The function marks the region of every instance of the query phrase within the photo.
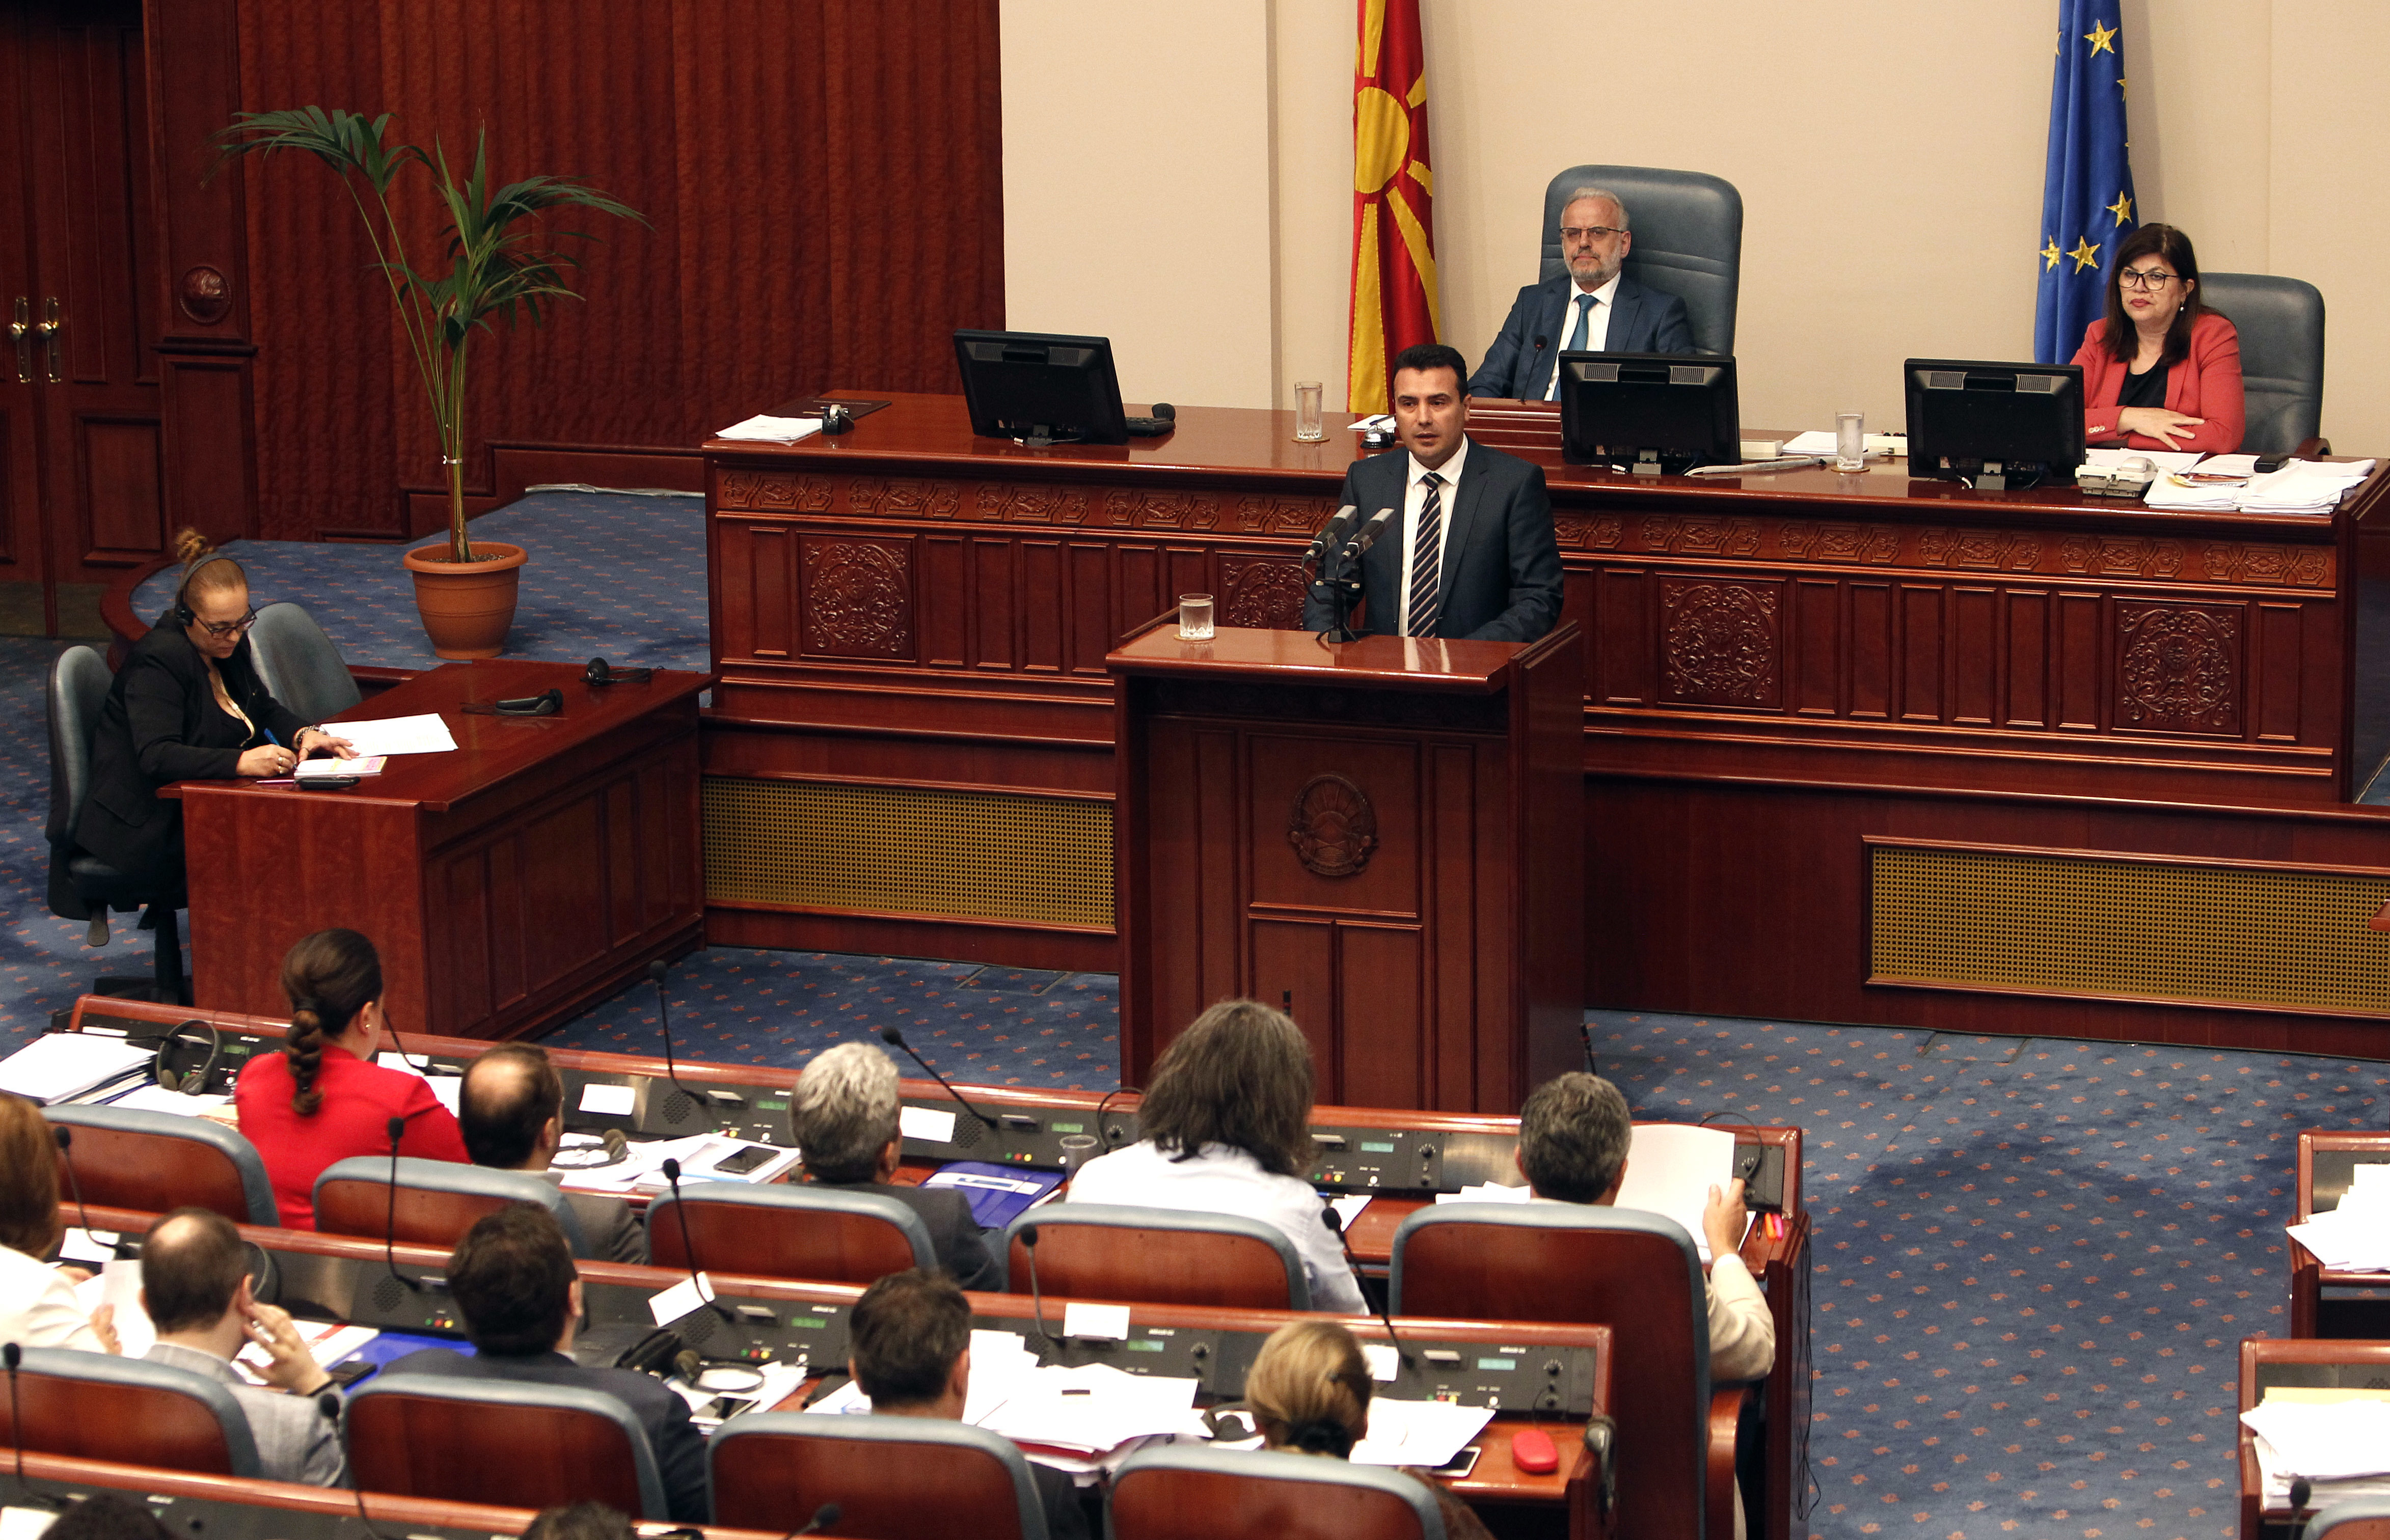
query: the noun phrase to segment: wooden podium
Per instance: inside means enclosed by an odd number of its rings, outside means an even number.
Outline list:
[[[1181,642],[1174,614],[1148,624],[1105,659],[1118,687],[1116,825],[1124,1079],[1140,1085],[1168,1040],[1211,1002],[1240,995],[1288,1005],[1312,1042],[1320,1103],[1512,1113],[1533,1084],[1578,1064],[1584,980],[1583,680],[1578,631],[1569,622],[1533,645],[1376,636],[1337,647],[1301,632],[1222,628],[1210,642]]]

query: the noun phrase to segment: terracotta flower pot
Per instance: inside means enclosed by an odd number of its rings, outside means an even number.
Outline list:
[[[493,658],[500,656],[517,608],[520,572],[528,558],[523,548],[507,543],[474,541],[469,545],[478,559],[463,567],[450,562],[444,539],[441,544],[406,551],[404,564],[413,575],[419,617],[438,658],[462,660]]]

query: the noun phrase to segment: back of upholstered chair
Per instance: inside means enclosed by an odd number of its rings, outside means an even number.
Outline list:
[[[2325,346],[2325,309],[2319,290],[2303,280],[2263,275],[2207,273],[2201,277],[2206,304],[2231,319],[2239,335],[2246,415],[2242,451],[2259,454],[2283,454],[2319,434]]]
[[[1696,351],[1724,354],[1734,352],[1743,204],[1734,185],[1707,173],[1639,167],[1587,164],[1564,170],[1548,185],[1543,217],[1540,278],[1551,278],[1564,271],[1559,232],[1562,211],[1571,193],[1579,186],[1601,186],[1617,194],[1625,204],[1633,241],[1624,276],[1685,301]]]

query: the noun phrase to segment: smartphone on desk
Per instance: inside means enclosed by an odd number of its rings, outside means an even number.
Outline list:
[[[771,1146],[749,1145],[737,1152],[716,1162],[713,1168],[715,1173],[726,1175],[736,1175],[753,1171],[772,1159],[777,1153]]]

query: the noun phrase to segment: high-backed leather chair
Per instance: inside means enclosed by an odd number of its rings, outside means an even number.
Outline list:
[[[1110,1531],[1114,1540],[1444,1540],[1446,1531],[1434,1495],[1416,1480],[1396,1471],[1326,1458],[1266,1451],[1220,1450],[1193,1445],[1164,1445],[1141,1451],[1124,1462],[1115,1476],[1110,1508]]]
[[[1032,1277],[1026,1231],[1036,1230],[1036,1285],[1045,1293],[1076,1299],[1241,1308],[1310,1310],[1310,1286],[1300,1258],[1283,1232],[1268,1223],[1244,1216],[1143,1207],[1065,1202],[1031,1210],[1015,1220],[1007,1231],[1009,1286],[1013,1292],[1029,1292]]]
[[[359,704],[363,695],[338,648],[301,605],[285,601],[261,608],[249,637],[254,667],[271,694],[305,722],[322,722]]]
[[[257,1150],[239,1134],[208,1119],[115,1106],[66,1104],[44,1110],[50,1123],[74,1130],[64,1159],[71,1164],[73,1182],[61,1171],[61,1196],[79,1196],[83,1202],[160,1213],[185,1205],[209,1209],[237,1223],[276,1227],[281,1222],[268,1174]]]
[[[0,1396],[0,1438],[50,1454],[251,1479],[263,1473],[248,1418],[227,1387],[196,1372],[109,1354],[29,1347],[23,1352],[15,1393],[20,1422],[11,1421],[6,1396]]]
[[[89,921],[88,945],[107,943],[109,909],[143,909],[140,927],[155,932],[152,977],[148,982],[106,978],[96,982],[93,993],[146,995],[167,1003],[188,1004],[176,911],[187,903],[180,885],[157,891],[76,848],[73,830],[91,784],[93,736],[114,679],[100,653],[87,646],[65,648],[52,664],[45,696],[52,781],[45,830],[50,850],[46,898],[50,911],[58,918]]]
[[[1619,1408],[1616,1459],[1620,1471],[1619,1533],[1729,1538],[1733,1528],[1734,1443],[1741,1387],[1712,1393],[1704,1283],[1693,1240],[1675,1221],[1638,1211],[1566,1203],[1462,1204],[1423,1208],[1404,1220],[1394,1241],[1389,1309],[1394,1315],[1611,1325],[1613,1328],[1612,1405]]]
[[[644,1431],[627,1406],[613,1396],[582,1387],[382,1373],[350,1396],[345,1418],[349,1469],[354,1485],[362,1491],[538,1509],[592,1499],[648,1520],[669,1520],[669,1507],[655,1457]]]
[[[1043,1507],[1024,1457],[1009,1440],[981,1428],[938,1418],[752,1413],[726,1423],[709,1441],[708,1458],[715,1525],[783,1532],[800,1527],[824,1502],[837,1502],[842,1509],[836,1532],[890,1540],[943,1540],[960,1533],[978,1540],[1047,1540]]]
[[[2242,451],[2259,454],[2289,453],[2319,434],[2325,354],[2325,313],[2320,291],[2303,280],[2271,276],[2209,272],[2201,276],[2204,301],[2233,321],[2240,342],[2246,417]]]
[[[2301,1540],[2390,1540],[2390,1498],[2371,1497],[2345,1500],[2324,1507],[2311,1515],[2301,1532]]]
[[[1742,208],[1740,193],[1731,183],[1706,173],[1616,165],[1579,165],[1560,173],[1548,186],[1543,217],[1540,278],[1548,279],[1565,271],[1558,228],[1569,196],[1577,186],[1599,186],[1615,192],[1625,203],[1633,241],[1623,269],[1625,276],[1684,300],[1696,351],[1724,354],[1733,353],[1738,300]]]
[[[678,1200],[666,1194],[650,1204],[647,1218],[650,1259],[657,1266],[690,1266],[690,1251],[709,1270],[810,1281],[867,1284],[893,1272],[939,1265],[928,1229],[917,1212],[886,1194],[847,1191],[811,1186],[684,1183]]]
[[[575,1258],[590,1256],[579,1219],[558,1187],[540,1175],[412,1157],[397,1159],[395,1203],[392,1194],[392,1161],[387,1156],[356,1156],[338,1161],[320,1173],[312,1193],[318,1232],[452,1246],[482,1216],[517,1201],[546,1208],[558,1218]]]

